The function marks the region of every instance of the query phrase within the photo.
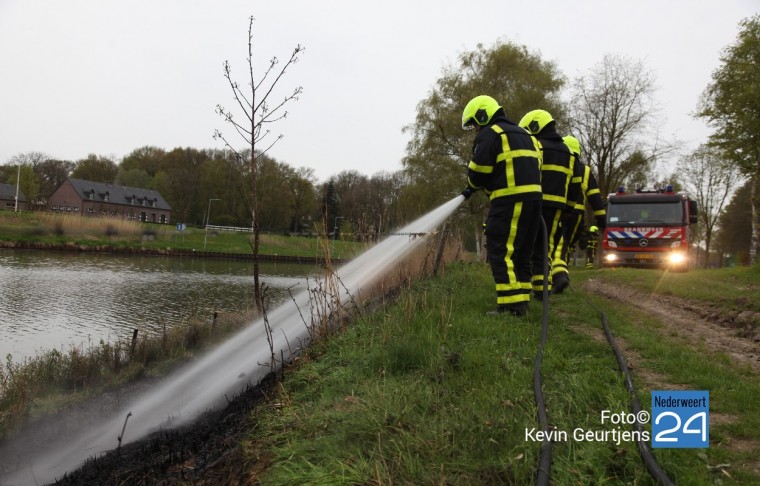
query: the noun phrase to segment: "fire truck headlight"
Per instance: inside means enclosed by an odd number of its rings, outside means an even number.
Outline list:
[[[681,240],[674,241],[676,242],[671,243],[670,248],[677,248],[681,246]]]
[[[610,262],[615,262],[617,259],[617,255],[614,253],[606,253],[604,257],[605,261]]]
[[[684,253],[680,252],[674,252],[669,255],[668,259],[670,264],[677,265],[684,263],[686,261],[686,257]]]

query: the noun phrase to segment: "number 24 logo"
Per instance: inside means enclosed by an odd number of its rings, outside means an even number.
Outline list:
[[[671,428],[663,430],[656,434],[655,438],[655,442],[679,442],[679,437],[667,437],[673,433],[678,433],[679,431],[683,434],[701,434],[702,443],[707,441],[707,417],[705,412],[698,412],[687,419],[681,429],[681,417],[676,413],[669,411],[664,411],[657,415],[655,422],[658,426],[663,417],[671,417],[675,418],[675,426]],[[690,428],[691,424],[697,419],[701,419],[700,428]]]

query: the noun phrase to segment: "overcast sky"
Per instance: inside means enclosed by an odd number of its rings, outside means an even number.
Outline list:
[[[247,0],[0,0],[0,164],[7,164],[14,155],[36,151],[58,159],[79,160],[91,153],[112,157],[117,163],[134,149],[148,145],[170,150],[176,147],[224,148],[212,135],[217,128],[235,142],[237,136],[214,111],[218,103],[232,109],[234,103],[221,66],[229,59],[235,80],[246,84],[248,17],[254,16],[254,48],[259,73],[272,56],[284,62],[299,43],[307,49],[280,84],[284,88],[304,87],[300,100],[289,105],[289,117],[273,129],[284,136],[269,154],[294,167],[311,167],[321,181],[346,169],[369,174],[400,169],[408,138],[400,129],[414,120],[417,103],[425,97],[444,68],[480,43],[490,47],[499,39],[525,45],[546,60],[554,61],[569,80],[589,72],[609,52],[642,61],[655,75],[663,116],[662,132],[684,141],[684,151],[695,148],[710,132],[703,122],[690,116],[719,62],[720,51],[736,40],[739,22],[760,10],[758,0],[603,0],[519,2],[512,1],[390,0],[367,2],[355,0]],[[513,120],[523,115],[509,112],[509,100],[500,100]]]

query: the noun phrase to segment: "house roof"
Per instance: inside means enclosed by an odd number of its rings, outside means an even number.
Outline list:
[[[0,199],[7,200],[15,200],[16,194],[16,185],[10,184],[0,183]],[[26,201],[26,198],[23,193],[19,191],[19,201]]]
[[[156,201],[155,208],[166,210],[171,210],[171,208],[161,195],[155,190],[131,187],[115,184],[111,184],[89,181],[80,179],[70,178],[68,180],[83,200],[93,199],[97,201],[106,201],[113,204],[130,205],[142,205],[142,200]],[[92,199],[89,194],[93,194]]]

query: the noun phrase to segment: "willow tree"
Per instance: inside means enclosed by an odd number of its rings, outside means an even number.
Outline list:
[[[595,171],[601,192],[605,195],[614,190],[633,174],[651,173],[657,160],[674,150],[673,144],[662,142],[658,129],[662,124],[658,114],[655,96],[655,77],[642,63],[620,55],[607,54],[587,75],[580,76],[573,82],[570,109],[571,131],[580,141],[584,160]]]
[[[471,157],[474,132],[463,130],[461,125],[462,111],[469,100],[479,95],[490,95],[499,102],[510,119],[517,123],[528,110],[546,109],[559,121],[564,119],[565,111],[558,94],[564,85],[564,79],[553,62],[545,61],[536,53],[521,45],[498,40],[491,48],[478,44],[475,50],[461,53],[454,64],[445,67],[427,96],[418,103],[415,121],[402,130],[411,135],[402,163],[408,184],[398,199],[408,217],[421,214],[460,192],[466,186],[466,167]],[[483,196],[469,198],[468,205],[475,212],[486,202]]]
[[[250,16],[248,33],[247,82],[245,87],[234,81],[229,61],[224,62],[224,76],[227,80],[232,91],[236,109],[229,110],[218,104],[216,111],[234,130],[246,145],[245,150],[238,151],[219,129],[215,131],[214,138],[221,139],[228,148],[235,153],[237,160],[247,163],[251,191],[249,199],[253,239],[254,292],[257,309],[263,310],[263,301],[259,276],[259,261],[260,227],[258,181],[260,159],[282,138],[281,134],[276,136],[272,135],[270,127],[287,116],[286,105],[292,101],[297,100],[302,91],[302,87],[298,86],[281,98],[274,100],[276,89],[289,67],[296,63],[305,48],[299,45],[294,48],[289,58],[282,66],[278,67],[279,61],[277,57],[272,57],[262,75],[257,77],[254,70],[253,17]],[[242,120],[236,117],[235,114],[242,114]]]
[[[722,64],[712,75],[712,81],[705,90],[699,103],[697,116],[704,118],[715,131],[710,138],[710,144],[718,149],[746,176],[752,181],[752,226],[749,258],[751,263],[755,263],[760,242],[760,14],[740,22],[740,30],[736,42],[723,50],[720,60]]]

